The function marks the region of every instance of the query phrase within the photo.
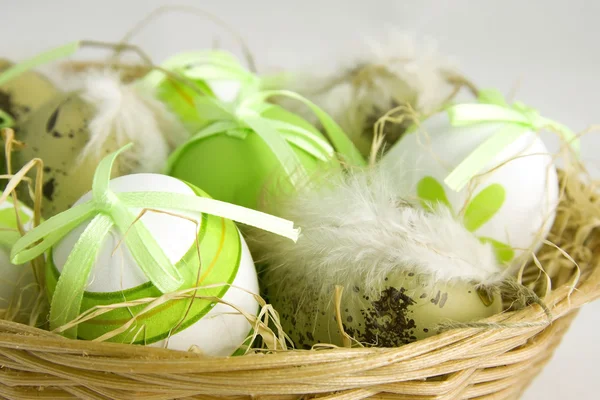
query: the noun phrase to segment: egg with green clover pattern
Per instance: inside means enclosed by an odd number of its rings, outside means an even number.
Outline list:
[[[257,315],[258,304],[254,296],[259,291],[257,277],[253,261],[245,242],[234,223],[230,220],[212,215],[159,209],[146,212],[138,222],[144,225],[185,280],[179,291],[198,287],[195,297],[170,298],[154,308],[147,309],[149,303],[128,307],[118,306],[118,304],[149,298],[159,298],[162,294],[147,278],[134,259],[125,242],[119,244],[123,236],[114,229],[107,235],[94,262],[80,309],[82,313],[95,307],[114,306],[110,312],[80,323],[77,331],[78,339],[93,340],[131,323],[109,341],[160,346],[184,351],[193,347],[208,355],[225,356],[232,355],[247,341],[252,329],[250,322],[239,310],[251,315]],[[202,190],[174,178],[157,174],[132,174],[110,180],[110,188],[113,193],[134,192],[157,192],[182,194],[193,196],[208,197]],[[47,265],[47,291],[51,299],[68,257],[90,221],[86,221],[72,230],[53,247]],[[91,199],[93,194],[89,193],[78,200],[75,206]],[[143,209],[130,208],[133,215],[138,215]]]
[[[446,177],[479,146],[506,126],[506,123],[486,122],[461,126],[453,126],[446,111],[432,116],[421,122],[392,147],[381,162],[385,169],[393,172],[396,176],[395,185],[404,193],[408,189],[426,208],[440,204],[446,206],[462,219],[467,229],[475,234],[482,241],[491,243],[495,247],[499,260],[508,263],[517,259],[520,255],[535,251],[547,235],[553,223],[558,202],[558,180],[553,158],[536,132],[527,131],[502,150],[461,190],[454,191],[444,183]]]
[[[39,292],[39,288],[31,264],[16,265],[10,262],[10,247],[22,236],[18,230],[17,213],[13,201],[9,198],[0,205],[0,318],[25,323],[29,322],[29,316],[35,304]],[[19,220],[25,229],[30,228],[33,216],[33,211],[19,202],[18,209]]]

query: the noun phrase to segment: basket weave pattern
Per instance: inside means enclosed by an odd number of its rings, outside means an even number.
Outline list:
[[[581,221],[600,220],[598,207],[588,207],[594,215],[583,215],[575,200],[571,206],[563,201],[562,208],[569,212],[560,212],[550,237],[579,263],[579,270],[557,252],[539,255],[542,263],[572,266],[555,268],[552,277],[555,289],[544,300],[552,315],[552,324],[541,306],[534,304],[519,310],[502,313],[486,320],[500,326],[455,329],[399,348],[371,348],[303,350],[263,353],[227,358],[208,358],[198,354],[129,345],[71,340],[46,331],[7,321],[0,322],[0,395],[10,399],[144,399],[148,400],[177,399],[291,399],[316,397],[331,399],[357,400],[365,398],[415,399],[516,399],[550,358],[580,307],[600,296],[600,234]],[[571,287],[576,270],[582,272],[576,288]],[[532,263],[524,276],[535,275],[539,271]]]

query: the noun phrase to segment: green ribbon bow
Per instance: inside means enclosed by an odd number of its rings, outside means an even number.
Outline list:
[[[109,188],[110,175],[113,163],[119,154],[131,146],[131,143],[106,157],[100,162],[94,175],[91,200],[74,207],[47,220],[32,230],[16,242],[11,251],[11,261],[16,264],[21,264],[43,254],[77,226],[91,219],[91,221],[77,241],[64,266],[51,302],[50,321],[51,330],[59,327],[76,318],[79,314],[84,292],[93,266],[105,238],[114,226],[122,235],[131,254],[148,279],[163,293],[175,291],[184,283],[182,277],[142,222],[138,221],[129,208],[153,208],[203,213],[209,214],[229,219],[286,237],[296,241],[300,231],[293,228],[293,222],[242,207],[208,198],[173,193],[151,192],[138,192],[114,193]],[[77,326],[66,331],[64,335],[75,338],[77,334]]]
[[[260,90],[261,82],[260,78],[242,67],[232,54],[220,51],[203,51],[178,54],[164,63],[163,68],[179,74],[195,82],[226,81],[234,81],[240,83],[240,91],[236,100],[230,103],[219,100],[211,93],[195,96],[194,100],[198,113],[207,124],[191,138],[192,142],[212,135],[223,134],[242,138],[250,132],[255,132],[266,143],[293,182],[302,179],[305,169],[289,144],[294,144],[318,159],[325,161],[333,157],[335,149],[349,164],[362,166],[366,164],[365,160],[339,125],[318,106],[297,93],[284,90]],[[311,125],[302,118],[266,101],[274,96],[283,96],[303,103],[314,113],[323,127],[333,147],[327,141],[323,140]],[[149,74],[139,83],[155,90],[166,78],[163,72],[156,70]],[[276,118],[270,117],[271,114],[277,114]]]
[[[509,105],[500,92],[494,89],[480,91],[479,104],[459,104],[451,106],[447,109],[451,125],[456,127],[484,123],[504,123],[497,132],[481,144],[468,156],[446,177],[444,182],[452,189],[456,191],[460,190],[497,155],[510,144],[529,131],[539,131],[546,128],[558,133],[568,142],[577,154],[580,150],[580,144],[576,135],[567,127],[557,122],[541,116],[537,111],[520,102]]]

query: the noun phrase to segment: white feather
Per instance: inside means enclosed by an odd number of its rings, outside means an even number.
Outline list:
[[[369,75],[369,79],[363,79],[354,74],[346,72],[322,75],[303,72],[288,76],[283,85],[308,97],[330,114],[354,138],[364,130],[364,119],[376,110],[381,113],[390,110],[394,103],[402,104],[408,102],[421,113],[428,114],[438,109],[454,90],[454,86],[447,82],[442,71],[456,71],[456,65],[451,59],[442,55],[433,40],[418,40],[410,35],[392,32],[385,41],[368,40],[366,48],[359,51],[360,55],[354,59],[345,62],[344,71],[355,71],[360,69],[364,72],[361,76]],[[313,116],[305,109],[287,101],[281,103],[296,112],[302,113],[305,117],[314,120]]]
[[[385,66],[396,78],[405,82],[417,95],[417,103],[413,105],[421,112],[426,114],[435,111],[452,92],[454,88],[446,80],[444,71],[456,71],[456,63],[450,58],[445,56],[439,51],[437,43],[433,39],[429,38],[419,41],[414,36],[397,32],[390,32],[387,41],[368,41],[371,52],[371,56],[369,60],[372,64]],[[377,85],[377,90],[382,96],[394,98],[395,94],[389,90],[394,88],[388,84],[393,78],[385,78],[381,77]]]
[[[340,285],[350,289],[357,281],[367,288],[380,288],[387,276],[395,271],[409,271],[423,276],[430,283],[465,281],[478,285],[494,285],[503,279],[502,271],[489,244],[483,244],[454,219],[448,210],[442,207],[431,213],[410,205],[397,197],[387,176],[381,171],[361,171],[345,175],[326,176],[326,184],[318,190],[306,191],[282,202],[276,212],[282,216],[291,220],[303,230],[297,244],[273,235],[252,232],[249,240],[260,260],[266,267],[267,286],[277,285],[298,294],[315,290],[323,294],[331,293],[333,285]]]
[[[185,140],[186,136],[184,128],[162,103],[134,83],[124,84],[117,73],[106,70],[92,70],[77,77],[83,100],[93,105],[96,111],[94,118],[89,122],[90,139],[80,155],[80,160],[90,156],[101,158],[106,152],[115,150],[130,142],[134,143],[132,150],[125,153],[120,161],[120,168],[124,173],[159,172],[163,170],[170,151]]]

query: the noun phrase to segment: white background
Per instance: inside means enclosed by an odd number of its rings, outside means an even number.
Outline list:
[[[177,1],[177,4],[192,4],[218,15],[243,34],[254,53],[260,70],[284,67],[331,68],[360,53],[363,38],[384,38],[390,29],[432,37],[438,42],[441,51],[455,57],[466,74],[481,86],[494,86],[507,91],[520,81],[518,97],[547,115],[578,130],[600,121],[600,27],[600,2],[593,0],[554,0],[538,1],[526,0],[472,1],[392,0],[303,0],[295,2],[280,0]],[[25,1],[0,0],[0,37],[2,41],[2,56],[18,59],[59,44],[78,39],[117,40],[141,17],[166,1],[82,0]],[[597,366],[600,358],[600,302],[584,307],[552,361],[528,391],[524,399],[569,399],[590,400],[600,398],[600,370]],[[177,51],[205,48],[218,38],[221,46],[233,50],[234,42],[219,27],[198,18],[181,14],[169,14],[158,21],[134,40],[158,61]],[[597,171],[600,134],[583,139],[584,159]]]

